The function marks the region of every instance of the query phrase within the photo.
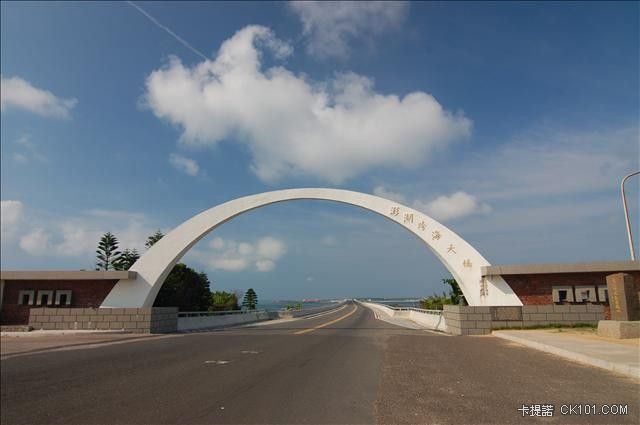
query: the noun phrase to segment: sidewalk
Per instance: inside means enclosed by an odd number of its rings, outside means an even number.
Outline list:
[[[153,338],[157,338],[160,335],[152,334],[141,334],[123,333],[119,331],[33,331],[31,332],[3,332],[0,336],[0,355],[3,359],[23,354],[42,352],[61,349],[67,349],[85,347],[92,347],[98,345]]]
[[[599,337],[594,330],[570,329],[546,329],[542,330],[506,330],[494,331],[491,335],[572,360],[613,371],[633,378],[640,379],[640,339],[628,339],[622,340]]]

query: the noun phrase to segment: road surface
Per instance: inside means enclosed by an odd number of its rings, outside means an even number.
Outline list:
[[[337,311],[312,318],[256,326],[143,339],[67,350],[8,356],[1,361],[1,424],[143,424],[286,423],[295,424],[452,423],[640,423],[639,382],[606,371],[574,363],[492,337],[452,337],[419,330],[404,329],[375,319],[371,311],[359,305],[350,304]],[[561,415],[560,408],[562,404],[580,405],[628,404],[628,416]],[[522,404],[555,405],[553,417],[522,417]]]

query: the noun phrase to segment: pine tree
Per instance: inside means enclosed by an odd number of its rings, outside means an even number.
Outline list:
[[[257,294],[255,292],[252,288],[249,288],[245,294],[244,297],[242,304],[244,308],[245,307],[250,310],[255,310],[258,302]]]
[[[114,265],[114,269],[119,270],[129,270],[134,263],[141,257],[136,249],[131,250],[126,248],[121,254],[118,260]]]
[[[145,243],[145,245],[147,249],[151,248],[154,244],[164,237],[164,234],[159,230],[157,230],[154,234],[150,235]]]
[[[97,257],[96,270],[115,270],[121,253],[118,250],[118,241],[116,237],[108,231],[101,238],[98,245],[98,249],[96,251]]]

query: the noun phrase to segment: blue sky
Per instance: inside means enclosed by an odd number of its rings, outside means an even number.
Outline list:
[[[1,3],[1,64],[2,82],[1,145],[2,269],[92,269],[97,238],[103,231],[113,231],[124,246],[142,250],[146,236],[158,228],[168,231],[198,212],[238,196],[289,187],[337,187],[377,194],[399,200],[440,220],[470,242],[493,264],[617,260],[629,258],[618,187],[621,176],[639,168],[639,3],[349,3],[341,4],[144,2],[143,9],[208,59],[201,57],[127,3]],[[227,223],[197,245],[183,260],[210,275],[214,289],[255,289],[265,298],[365,296],[422,296],[444,289],[439,281],[448,271],[419,241],[382,218],[351,207],[322,202],[300,201],[261,208]],[[634,229],[638,230],[638,178],[628,184]]]

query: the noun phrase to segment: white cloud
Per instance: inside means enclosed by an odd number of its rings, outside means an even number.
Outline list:
[[[431,201],[427,202],[416,200],[414,203],[414,207],[419,210],[423,211],[430,216],[437,220],[446,221],[455,219],[479,213],[487,213],[491,212],[491,207],[484,203],[479,202],[476,197],[465,192],[460,191],[448,196],[440,196]]]
[[[258,241],[256,249],[257,253],[259,257],[268,259],[272,260],[276,260],[280,258],[286,251],[286,246],[282,241],[272,237],[264,237]]]
[[[461,177],[469,181],[471,186],[485,199],[507,199],[530,198],[534,196],[555,196],[567,194],[580,194],[612,189],[619,185],[621,177],[630,171],[637,168],[640,155],[639,132],[637,125],[623,128],[597,131],[575,131],[544,128],[528,132],[501,147],[488,158],[475,159],[472,163],[459,167]]]
[[[284,242],[274,237],[266,236],[254,242],[238,242],[234,240],[217,237],[211,240],[208,245],[213,251],[205,251],[200,248],[196,248],[191,251],[189,255],[197,261],[215,269],[229,271],[243,271],[250,267],[254,267],[256,271],[265,272],[273,270],[276,266],[276,262],[286,253],[286,246]]]
[[[350,43],[357,39],[367,39],[373,36],[387,31],[400,29],[405,20],[409,7],[409,2],[384,1],[366,2],[345,1],[337,2],[313,1],[294,1],[289,3],[289,7],[299,18],[303,26],[303,33],[307,40],[307,49],[310,54],[320,58],[334,57],[345,58],[350,52]]]
[[[336,238],[332,235],[324,235],[326,236],[322,237],[321,242],[323,245],[330,246],[334,246],[338,243],[337,242]]]
[[[480,202],[477,197],[464,191],[458,191],[448,196],[442,195],[431,200],[427,200],[417,197],[410,201],[408,197],[399,192],[386,189],[384,186],[376,186],[373,191],[375,195],[404,204],[410,205],[414,208],[423,212],[436,220],[444,221],[448,221],[476,214],[486,214],[491,212],[492,208],[486,203]]]
[[[472,122],[460,113],[452,113],[444,109],[433,96],[423,92],[412,92],[403,97],[392,94],[387,95],[375,92],[372,79],[352,73],[345,73],[325,82],[312,82],[303,76],[297,76],[282,66],[261,70],[262,50],[258,50],[256,44],[280,57],[292,51],[266,27],[250,26],[241,30],[222,44],[215,60],[202,62],[193,67],[187,67],[173,57],[166,66],[151,73],[146,80],[145,102],[155,115],[182,128],[181,142],[190,145],[214,145],[224,140],[245,144],[252,157],[251,168],[262,181],[273,182],[288,175],[309,175],[334,183],[338,183],[376,167],[416,167],[425,161],[433,150],[470,135]]]
[[[199,171],[199,167],[196,161],[182,156],[177,154],[172,153],[169,157],[169,162],[175,169],[191,176],[196,176]]]
[[[50,247],[50,241],[51,235],[41,228],[37,228],[25,235],[20,238],[19,247],[31,255],[37,256],[45,254],[49,251]]]
[[[255,263],[258,270],[262,272],[267,272],[273,270],[275,267],[275,262],[271,260],[260,260]]]
[[[24,207],[21,201],[13,200],[2,200],[0,203],[0,228],[3,235],[6,233],[12,232],[22,221],[24,212]]]
[[[209,263],[213,268],[227,271],[241,271],[245,269],[248,265],[246,259],[240,257],[238,258],[228,258],[225,257],[221,258],[215,258]]]
[[[22,78],[16,77],[6,78],[0,75],[0,110],[4,111],[9,108],[14,108],[26,110],[47,117],[66,119],[70,118],[70,111],[77,103],[77,99],[67,99],[59,98],[49,91],[37,88],[33,86]]]
[[[144,252],[146,238],[156,230],[151,220],[143,214],[124,211],[108,210],[90,210],[76,216],[66,217],[56,217],[45,213],[43,219],[41,215],[25,212],[22,202],[4,200],[2,204],[2,237],[3,259],[6,251],[14,251],[18,247],[32,256],[44,258],[76,258],[81,260],[81,266],[85,267],[95,259],[95,250],[99,239],[105,232],[110,231],[118,237],[120,249],[129,248]]]
[[[399,203],[406,203],[406,199],[405,196],[399,193],[388,190],[383,186],[376,186],[373,191],[373,194],[380,197],[398,202]]]
[[[24,154],[20,153],[14,153],[13,156],[14,161],[21,164],[25,164],[29,162],[29,159]]]
[[[13,153],[13,157],[15,161],[19,163],[24,164],[34,161],[36,161],[45,163],[49,160],[42,154],[41,154],[36,144],[32,142],[29,135],[23,135],[14,142],[19,150]]]
[[[218,237],[217,237],[213,239],[210,244],[210,247],[216,250],[220,250],[224,248],[225,244],[225,242],[222,238]]]
[[[99,239],[103,233],[90,224],[85,221],[76,219],[70,219],[58,224],[58,228],[62,241],[56,245],[55,249],[58,254],[64,256],[78,256],[91,252],[95,249]]]

